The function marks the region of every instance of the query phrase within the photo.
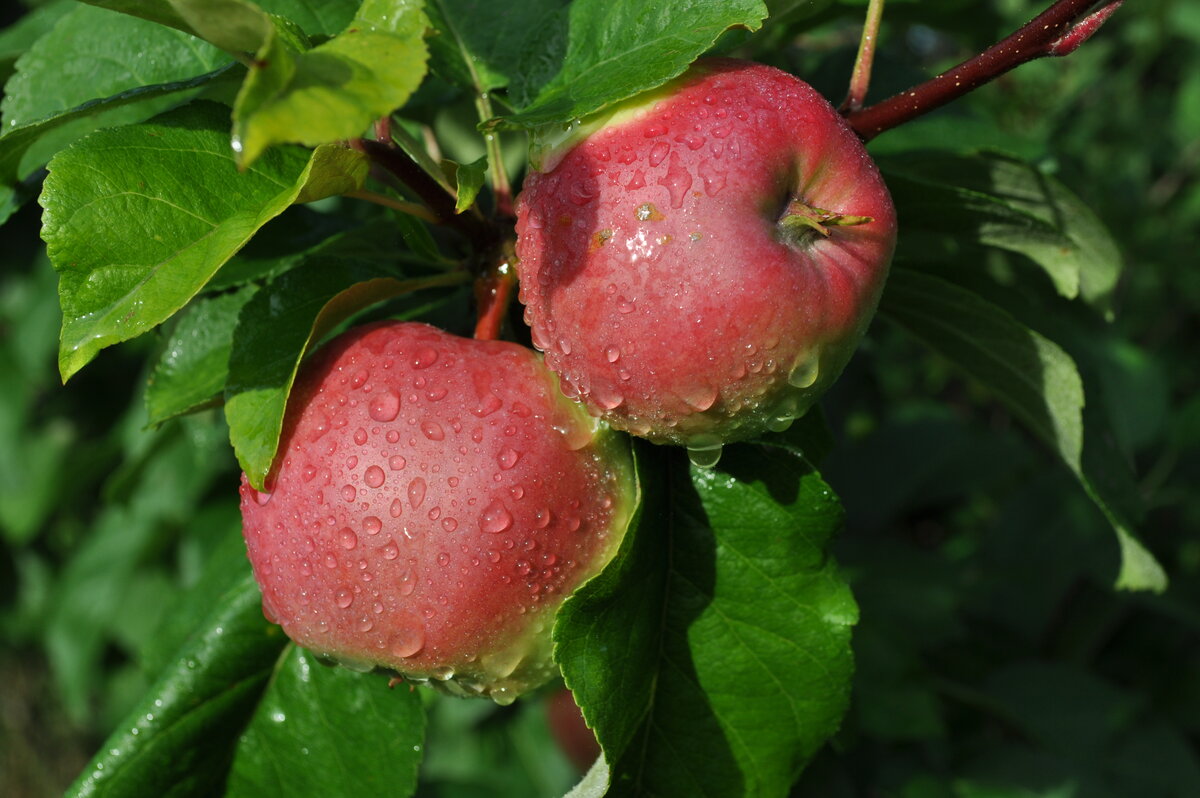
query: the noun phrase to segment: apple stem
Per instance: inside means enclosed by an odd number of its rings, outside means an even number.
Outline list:
[[[814,236],[829,237],[831,233],[829,226],[852,226],[864,224],[874,221],[873,217],[843,214],[807,205],[797,199],[792,199],[778,222],[782,237],[788,242],[796,246],[801,246],[813,240]]]
[[[857,111],[863,108],[870,81],[875,50],[882,18],[885,0],[870,0],[867,11],[859,47],[854,66],[847,96],[838,110],[844,113]]]
[[[476,279],[474,289],[477,308],[477,320],[473,337],[478,340],[498,340],[516,284],[515,253],[511,241],[499,248],[499,253],[487,271]]]
[[[393,143],[390,137],[384,141],[364,138],[354,139],[349,142],[352,147],[367,155],[370,160],[383,168],[416,194],[430,214],[433,223],[456,229],[474,243],[478,250],[485,250],[495,245],[499,238],[499,229],[475,213],[456,213],[455,197]]]
[[[1012,34],[978,55],[924,83],[870,106],[844,113],[848,124],[865,141],[885,131],[942,106],[1026,62],[1043,57],[1061,57],[1073,52],[1095,33],[1125,1],[1123,0],[1058,0],[1046,10]]]

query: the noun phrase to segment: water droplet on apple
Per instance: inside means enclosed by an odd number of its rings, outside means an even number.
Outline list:
[[[371,398],[368,409],[368,414],[374,420],[380,422],[389,422],[395,419],[401,406],[401,400],[398,394],[391,391],[385,391]]]
[[[346,550],[351,550],[355,548],[358,542],[357,535],[348,527],[343,527],[340,531],[338,537],[339,544]]]
[[[367,486],[371,488],[378,488],[384,484],[386,478],[384,470],[377,465],[373,465],[368,467],[364,475],[364,481]]]
[[[495,534],[503,532],[513,524],[513,517],[500,500],[493,500],[482,513],[480,517],[480,529],[486,533]]]
[[[421,477],[415,477],[409,484],[407,490],[407,494],[410,505],[413,509],[418,508],[424,500],[427,487],[426,481]]]
[[[434,365],[437,361],[439,356],[437,350],[431,347],[426,346],[419,349],[414,356],[412,362],[412,366],[416,369],[424,369]]]
[[[347,588],[339,588],[335,595],[335,602],[341,609],[349,608],[353,602],[353,592]]]
[[[341,495],[344,500],[348,502],[354,501],[357,492],[353,485],[347,484],[341,488]]]
[[[412,615],[406,613],[396,625],[399,630],[390,637],[388,646],[391,653],[395,656],[402,658],[410,658],[416,655],[424,648],[426,635],[423,624]]]
[[[688,455],[691,462],[696,466],[702,468],[713,468],[719,460],[722,452],[722,443],[716,439],[712,439],[707,436],[702,435],[694,437],[688,446]]]
[[[788,383],[797,388],[809,388],[816,382],[819,376],[819,357],[813,353],[798,361],[788,374]]]
[[[650,167],[656,167],[662,163],[666,158],[670,150],[670,145],[666,142],[659,141],[651,149],[648,160]]]
[[[403,470],[406,465],[406,459],[402,456],[398,455],[394,455],[389,458],[389,468],[394,471]]]
[[[442,426],[436,421],[430,419],[426,419],[421,422],[421,428],[424,435],[431,441],[440,441],[444,439],[445,435]]]
[[[363,530],[369,535],[374,535],[379,533],[382,528],[382,522],[377,516],[366,516],[363,521]]]
[[[499,453],[497,459],[501,469],[508,470],[514,467],[522,455],[510,446],[505,446]]]

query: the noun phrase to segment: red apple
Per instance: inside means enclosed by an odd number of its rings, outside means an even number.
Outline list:
[[[520,293],[535,344],[562,379],[563,390],[615,426],[650,439],[705,449],[781,426],[803,413],[840,373],[872,317],[887,274],[896,235],[895,215],[887,189],[860,141],[826,100],[803,81],[774,68],[726,59],[701,61],[678,80],[561,134],[563,141],[546,144],[547,132],[534,145],[534,170],[527,178],[517,207]]]
[[[549,627],[561,602],[612,558],[628,523],[635,492],[627,443],[563,397],[536,353],[512,343],[463,339],[422,324],[387,322],[352,330],[327,346],[302,370],[290,400],[276,465],[261,494],[243,479],[241,503],[247,547],[263,597],[264,612],[296,642],[322,656],[362,669],[381,667],[415,679],[433,679],[452,692],[488,695],[503,703],[554,675]]]

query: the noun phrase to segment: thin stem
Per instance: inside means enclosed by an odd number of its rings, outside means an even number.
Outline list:
[[[351,146],[362,152],[397,178],[417,195],[432,214],[434,223],[457,229],[476,245],[477,250],[484,250],[494,245],[499,237],[497,228],[472,213],[457,214],[455,208],[455,198],[404,153],[394,146],[380,141],[359,138],[351,141]]]
[[[512,188],[503,163],[499,134],[496,130],[484,132],[489,168],[491,173],[496,215],[502,218],[510,218],[514,216]],[[486,122],[494,117],[492,106],[487,92],[479,92],[476,97],[476,108],[481,121]]]
[[[1122,4],[1123,0],[1058,0],[1050,8],[992,47],[927,82],[868,107],[846,114],[847,123],[865,140],[946,104],[1022,64],[1040,57],[1068,55],[1089,39]]]
[[[844,113],[858,111],[863,107],[869,86],[875,50],[882,18],[885,0],[870,0],[867,11],[862,34],[847,96],[839,109]]]
[[[394,199],[385,195],[367,190],[348,192],[345,196],[364,200],[390,208],[435,224],[440,222],[439,218],[423,205]]]

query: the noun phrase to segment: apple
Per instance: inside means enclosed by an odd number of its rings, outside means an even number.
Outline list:
[[[534,343],[561,380],[563,391],[618,428],[660,443],[684,444],[698,453],[784,426],[807,409],[839,375],[873,315],[886,277],[896,238],[895,214],[887,189],[863,145],[830,104],[806,83],[778,69],[730,59],[699,61],[678,80],[565,130],[543,130],[533,138],[532,165],[518,202],[517,246],[521,298]]]
[[[301,371],[290,398],[276,463],[262,493],[242,480],[241,505],[247,549],[262,595],[264,613],[295,641],[320,656],[362,670],[385,668],[414,680],[430,680],[452,693],[489,696],[504,704],[556,674],[549,635],[557,608],[578,586],[602,569],[615,553],[628,524],[635,493],[627,438],[606,428],[559,392],[555,379],[534,351],[513,343],[464,339],[419,323],[383,322],[349,331],[323,348]]]

